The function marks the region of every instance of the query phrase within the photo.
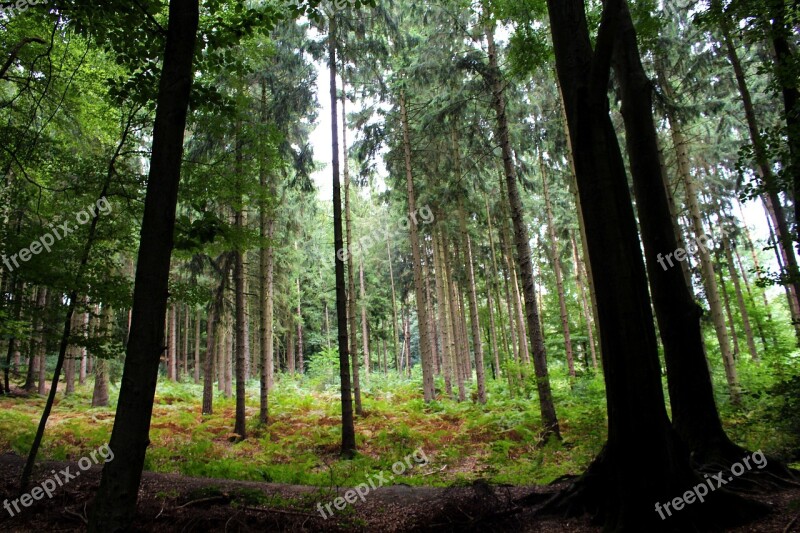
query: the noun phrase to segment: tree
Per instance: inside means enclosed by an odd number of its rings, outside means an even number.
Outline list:
[[[328,49],[329,55],[331,112],[332,128],[332,155],[334,234],[335,273],[336,277],[336,301],[342,416],[342,436],[341,453],[343,457],[354,458],[356,450],[350,378],[350,359],[348,350],[347,302],[344,271],[346,250],[343,243],[341,191],[339,167],[338,119],[337,104],[338,100],[336,83],[337,75],[336,52],[336,18],[332,15],[329,19]]]
[[[114,426],[109,447],[126,460],[106,463],[89,523],[89,531],[116,531],[127,528],[133,519],[146,451],[160,356],[163,351],[164,323],[168,294],[168,283],[183,146],[183,140],[193,75],[192,69],[199,18],[199,0],[171,0],[163,64],[158,93],[152,152],[134,289],[131,334],[128,345]]]

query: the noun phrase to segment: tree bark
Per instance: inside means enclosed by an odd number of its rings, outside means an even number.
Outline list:
[[[533,277],[533,272],[528,232],[523,217],[522,203],[518,189],[516,171],[513,163],[504,92],[493,34],[495,28],[489,27],[486,31],[488,47],[490,78],[489,82],[492,90],[492,102],[496,115],[498,140],[501,146],[508,198],[514,230],[517,258],[522,280],[528,330],[531,337],[533,360],[540,407],[545,436],[552,435],[560,439],[560,431],[550,385],[545,349],[543,341]]]
[[[576,376],[574,363],[574,359],[570,332],[569,321],[566,304],[564,285],[558,240],[555,229],[552,207],[542,153],[540,151],[539,156],[539,162],[541,171],[547,220],[553,259],[553,267],[556,279],[556,285],[559,302],[561,324],[564,337],[566,358],[569,374],[572,378]]]
[[[349,346],[351,361],[356,414],[360,416],[364,414],[361,399],[359,359],[358,354],[358,344],[356,318],[356,301],[354,275],[354,266],[352,254],[353,249],[352,224],[350,201],[350,184],[348,151],[346,137],[347,126],[346,109],[346,98],[344,91],[346,84],[344,76],[342,76],[343,84],[343,91],[341,100],[342,106],[342,139],[344,159],[343,164],[343,171],[345,202],[345,216],[347,247],[347,315],[349,336]]]
[[[127,528],[133,520],[148,438],[160,356],[164,349],[164,335],[163,326],[168,295],[168,281],[185,129],[193,72],[192,68],[199,15],[199,0],[171,0],[164,58],[157,101],[151,160],[142,226],[133,299],[133,316],[114,426],[109,446],[122,460],[106,463],[88,527],[90,533],[116,531]]]
[[[334,243],[337,323],[342,414],[342,435],[341,456],[352,459],[355,455],[356,447],[350,377],[350,358],[348,350],[347,300],[345,290],[345,258],[341,255],[345,252],[342,231],[342,214],[339,158],[337,96],[336,80],[337,76],[336,53],[336,20],[332,16],[329,21],[329,33],[328,42],[329,50],[330,90],[332,129],[333,210],[334,220]]]
[[[426,404],[435,399],[432,362],[433,355],[430,350],[427,310],[424,289],[424,282],[422,268],[422,261],[417,223],[409,223],[409,233],[412,255],[412,264],[419,333],[420,339],[419,346],[423,376],[423,396]],[[401,90],[400,97],[400,111],[402,127],[404,161],[405,165],[409,220],[416,220],[416,196],[412,171],[411,156],[410,131],[405,90]]]

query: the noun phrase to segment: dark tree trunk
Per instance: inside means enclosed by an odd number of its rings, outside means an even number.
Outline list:
[[[634,214],[621,153],[609,113],[607,90],[614,36],[622,3],[618,0],[607,0],[595,52],[591,47],[583,0],[547,0],[558,75],[564,94],[564,100],[575,160],[577,182],[585,219],[589,257],[596,282],[599,327],[602,333],[602,354],[606,385],[609,422],[608,443],[579,484],[585,491],[586,507],[601,516],[608,531],[656,530],[665,527],[653,507],[654,502],[665,502],[682,493],[696,481],[689,463],[689,455],[673,431],[666,413],[661,385],[656,336]],[[696,508],[684,510],[685,515],[670,517],[675,527],[679,521],[692,518]],[[675,269],[676,278],[682,286],[681,269]],[[667,223],[662,230],[672,236],[672,227]],[[709,499],[703,511],[716,508]],[[648,465],[648,475],[642,475],[642,465]]]
[[[88,527],[90,532],[114,532],[128,528],[135,514],[139,486],[146,453],[160,358],[164,350],[164,325],[168,295],[168,281],[186,121],[193,74],[192,69],[199,15],[199,0],[171,0],[169,7],[169,21],[156,110],[150,169],[146,195],[134,289],[132,321],[114,427],[109,445],[119,459],[106,463]]]
[[[336,73],[336,20],[331,16],[329,32],[329,52],[331,115],[332,123],[332,155],[334,231],[334,241],[338,343],[341,390],[342,418],[342,438],[341,455],[349,459],[355,456],[356,448],[349,364],[347,321],[347,300],[345,290],[344,256],[339,251],[344,249],[342,226],[341,188],[340,181],[337,102]]]
[[[679,248],[660,165],[658,141],[652,113],[652,86],[641,64],[634,27],[627,6],[623,1],[618,17],[613,64],[622,99],[622,113],[625,124],[627,147],[653,302],[666,361],[673,426],[700,462],[724,458],[737,460],[744,452],[731,442],[723,430],[716,406],[709,372],[700,320],[702,311],[686,284],[682,269],[677,265],[669,268],[662,257]]]

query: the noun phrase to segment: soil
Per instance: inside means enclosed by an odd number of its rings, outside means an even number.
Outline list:
[[[200,478],[145,472],[140,486],[138,514],[131,530],[139,532],[160,532],[333,531],[395,532],[406,531],[499,531],[596,533],[602,529],[590,523],[589,517],[577,518],[543,517],[536,515],[536,509],[551,495],[564,488],[565,484],[531,487],[492,486],[482,482],[460,487],[442,488],[396,485],[376,488],[338,512],[333,505],[334,498],[346,495],[348,488],[327,488]],[[0,509],[0,532],[64,532],[85,531],[88,506],[99,485],[101,469],[98,465],[82,472],[75,463],[46,461],[38,465],[31,486],[35,487],[52,474],[67,467],[81,475],[56,491],[51,499],[43,498],[13,517],[4,509]],[[731,530],[736,533],[800,533],[800,488],[751,496],[775,509],[766,519]],[[0,455],[0,500],[17,498],[16,484],[24,464],[24,458],[13,454]],[[538,503],[531,507],[519,506],[513,502],[524,497]],[[329,503],[334,515],[330,516],[324,509]],[[319,503],[327,517],[323,519]]]

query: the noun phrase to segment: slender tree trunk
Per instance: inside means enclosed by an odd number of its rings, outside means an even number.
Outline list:
[[[45,332],[43,315],[47,301],[48,288],[45,286],[40,286],[37,291],[35,307],[32,312],[34,318],[33,323],[33,335],[31,335],[29,362],[27,372],[26,381],[23,387],[24,391],[33,392],[36,388],[36,371],[46,364],[45,358],[46,356]],[[9,345],[13,349],[12,345],[17,340],[12,337],[9,341]],[[19,294],[14,296],[18,298]]]
[[[349,346],[351,361],[355,402],[355,413],[360,416],[364,414],[361,399],[359,359],[358,354],[358,344],[356,318],[356,297],[354,277],[354,266],[352,254],[353,250],[352,221],[350,203],[350,186],[348,149],[346,137],[347,126],[346,109],[346,98],[344,91],[346,83],[343,75],[343,91],[341,100],[342,108],[342,141],[344,158],[343,163],[343,172],[345,203],[345,216],[347,247],[347,315],[349,336]]]
[[[428,321],[424,289],[424,281],[422,269],[422,262],[417,223],[411,223],[408,228],[412,254],[412,264],[420,341],[419,345],[423,377],[423,393],[426,404],[435,399],[435,395],[433,379],[432,355],[430,348]],[[400,110],[402,126],[403,143],[409,218],[416,221],[416,198],[412,171],[411,156],[411,148],[406,97],[405,91],[401,89],[400,98]]]
[[[194,357],[193,376],[195,385],[200,383],[200,358],[201,336],[201,311],[198,309],[196,313],[195,322],[194,347]]]
[[[392,300],[392,311],[393,317],[392,324],[393,338],[392,347],[396,365],[398,372],[400,371],[400,360],[398,355],[400,351],[399,342],[396,295],[391,250],[391,243],[390,239],[387,239],[387,248],[388,264],[390,276]]]
[[[304,374],[304,352],[303,329],[303,322],[301,302],[302,295],[300,285],[300,280],[298,276],[296,285],[298,295],[297,308],[297,332],[298,336],[297,347],[297,367],[300,374]]]
[[[574,360],[566,302],[559,246],[555,228],[552,207],[542,153],[540,151],[539,156],[539,162],[541,171],[546,212],[550,242],[552,247],[553,267],[555,273],[557,293],[559,301],[560,315],[565,345],[565,351],[569,375],[575,378],[575,371]]]
[[[463,357],[460,354],[461,348],[458,341],[458,327],[456,295],[454,289],[454,282],[452,274],[451,261],[447,260],[450,256],[448,248],[448,242],[442,232],[442,252],[445,259],[443,272],[444,276],[443,281],[447,288],[447,298],[449,306],[448,335],[450,339],[451,369],[455,376],[458,393],[458,401],[466,401],[466,393],[464,381],[464,375],[461,362]]]
[[[580,300],[583,314],[587,329],[589,349],[591,356],[592,366],[596,371],[597,367],[597,357],[595,349],[593,316],[589,311],[589,307],[586,295],[585,286],[583,280],[583,267],[574,234],[570,231],[570,236],[575,267],[576,282],[580,296]]]
[[[730,32],[729,24],[724,17],[720,17],[720,28],[727,56],[733,68],[743,106],[759,174],[764,182],[765,188],[764,201],[771,216],[779,239],[779,247],[786,266],[789,279],[787,289],[797,342],[800,343],[800,276],[792,240],[778,193],[778,188],[758,122],[750,91],[746,79],[744,70]],[[793,174],[795,198],[797,192],[798,166]],[[796,161],[800,154],[796,154],[792,157]],[[795,209],[797,215],[800,210]]]
[[[691,218],[695,240],[696,240],[703,281],[712,319],[721,351],[727,381],[732,402],[737,405],[740,401],[738,378],[728,336],[725,325],[724,313],[720,298],[712,260],[706,245],[708,238],[703,227],[696,185],[691,172],[687,148],[687,143],[680,124],[668,106],[667,114],[670,124],[673,146],[677,156],[678,170],[685,187],[687,204]],[[666,94],[672,95],[667,79],[663,77],[663,84]],[[665,250],[664,254],[669,253],[673,250]]]
[[[245,351],[247,340],[246,321],[247,323],[246,308],[245,279],[246,275],[244,260],[245,252],[237,247],[234,251],[235,316],[235,338],[236,342],[235,361],[236,388],[235,417],[234,433],[237,441],[245,440],[247,436],[246,425],[246,382],[247,378],[246,357]],[[237,203],[234,216],[234,226],[239,234],[243,233],[246,225],[244,207],[244,200],[242,190],[242,167],[243,159],[241,135],[241,121],[236,126],[236,146],[235,144]]]
[[[369,376],[370,370],[371,358],[369,348],[369,340],[368,333],[366,292],[365,288],[363,262],[363,250],[360,250],[359,263],[360,294],[361,304],[362,343],[365,363],[365,380]]]
[[[466,242],[466,246],[464,258],[467,275],[468,293],[470,312],[470,320],[472,335],[475,367],[476,371],[478,402],[482,404],[486,404],[486,396],[485,373],[483,349],[480,331],[481,331],[479,319],[478,306],[471,241],[467,228],[465,218],[462,207],[459,207],[459,220],[462,239]]]
[[[176,304],[174,303],[170,307],[169,324],[169,337],[168,346],[169,350],[168,361],[168,378],[173,381],[178,380],[177,363],[178,346],[177,337],[177,313]]]
[[[493,93],[493,105],[496,114],[498,139],[501,147],[511,217],[514,229],[517,260],[522,280],[528,332],[531,336],[532,351],[541,413],[545,436],[552,435],[560,439],[560,432],[550,385],[545,349],[543,340],[533,276],[533,271],[528,232],[523,217],[522,202],[519,193],[510,140],[503,85],[498,64],[497,52],[494,41],[494,28],[489,27],[486,31],[488,47],[490,78],[489,82]]]
[[[332,16],[329,21],[329,35],[328,40],[329,50],[330,90],[332,129],[333,210],[334,220],[334,241],[338,343],[342,414],[342,438],[341,455],[347,458],[355,457],[356,447],[350,377],[350,357],[348,350],[347,300],[345,290],[345,252],[342,231],[342,218],[341,191],[339,169],[339,158],[337,96],[336,80],[337,76],[336,51],[336,20]]]
[[[741,318],[750,356],[755,361],[759,360],[758,352],[756,348],[748,310],[746,306],[741,285],[731,250],[731,243],[729,239],[723,238],[722,244],[725,254],[728,266],[729,275],[733,283]]]
[[[215,370],[215,350],[216,342],[214,332],[217,325],[217,316],[214,304],[212,304],[209,309],[207,323],[206,351],[204,360],[203,379],[203,388],[202,415],[209,415],[213,414],[213,386]]]
[[[98,357],[94,370],[95,377],[92,400],[92,407],[106,407],[109,405],[108,374],[108,362],[106,357]],[[112,333],[112,317],[113,311],[105,302],[102,307],[102,311],[99,330],[100,335],[106,339],[109,339]]]
[[[452,356],[450,334],[447,318],[447,303],[444,286],[446,283],[445,269],[443,266],[441,239],[441,228],[434,232],[434,267],[436,274],[434,277],[435,287],[437,298],[437,306],[439,326],[439,331],[441,332],[442,354],[442,367],[444,376],[445,388],[445,393],[448,398],[453,398],[453,392],[452,383],[453,379],[452,368]]]

